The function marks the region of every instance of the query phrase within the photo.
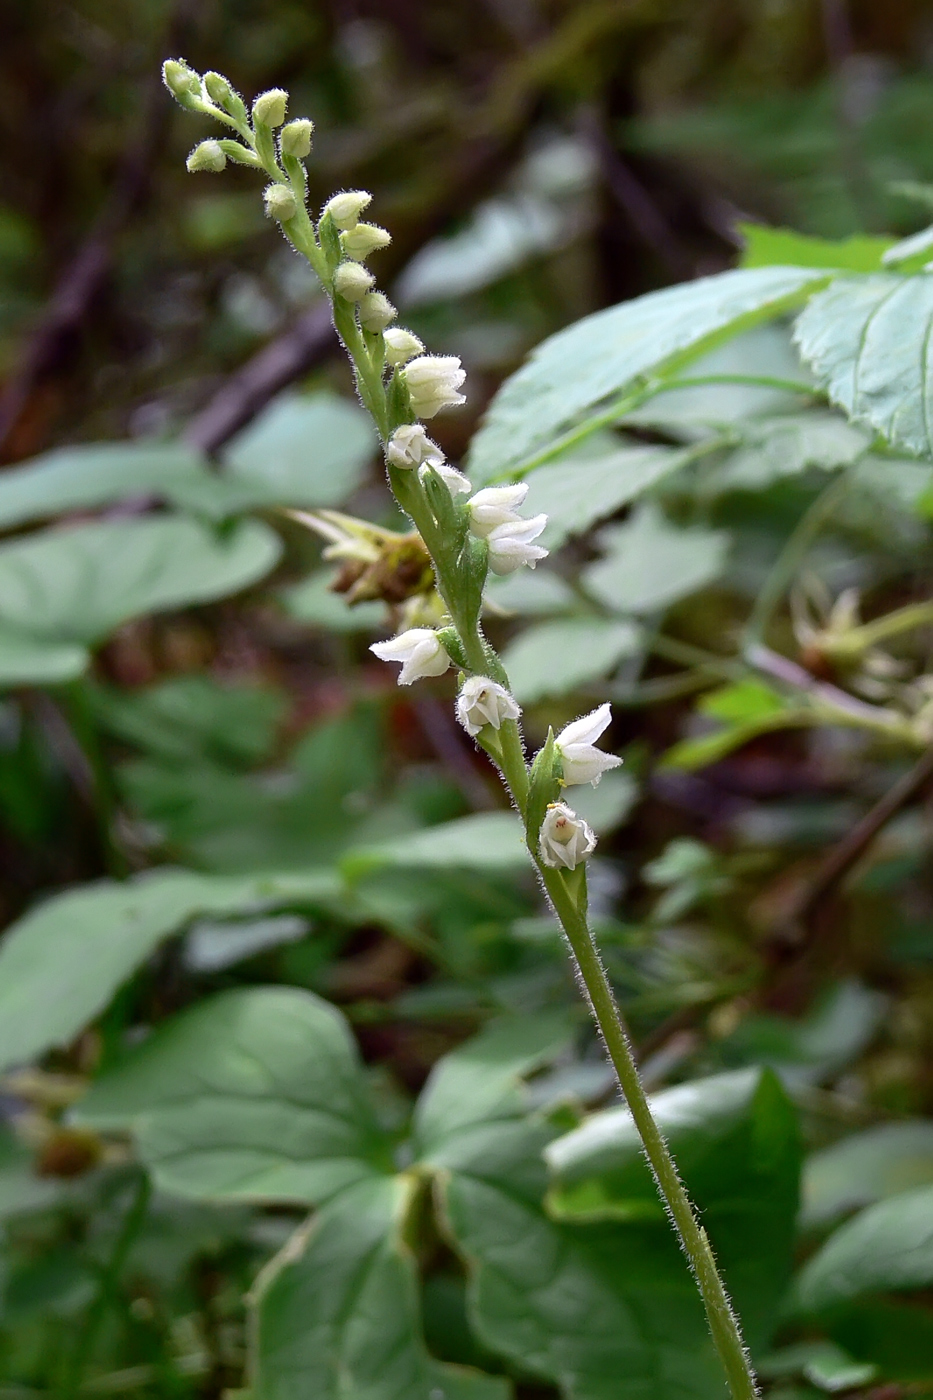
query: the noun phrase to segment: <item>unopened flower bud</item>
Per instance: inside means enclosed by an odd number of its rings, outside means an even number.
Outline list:
[[[311,150],[314,125],[310,119],[296,119],[284,126],[280,134],[280,147],[283,155],[296,157],[302,159],[307,157]]]
[[[187,159],[186,164],[187,170],[192,173],[201,171],[220,172],[226,167],[227,158],[218,141],[214,140],[207,140],[202,142],[192,150]]]
[[[589,783],[594,787],[598,784],[603,773],[622,765],[622,759],[615,755],[607,754],[595,746],[596,742],[611,722],[611,706],[606,702],[595,710],[565,726],[555,739],[555,747],[562,761],[562,781],[565,786]]]
[[[368,293],[374,284],[375,278],[362,264],[352,261],[347,261],[339,265],[334,275],[334,291],[347,301],[358,302]]]
[[[392,367],[401,366],[422,353],[424,346],[418,337],[404,328],[395,327],[386,331],[384,336],[387,363]]]
[[[338,230],[346,231],[354,227],[358,223],[360,213],[371,203],[372,195],[365,191],[345,191],[333,196],[324,207],[322,214],[330,216]]]
[[[359,304],[359,317],[361,325],[367,330],[376,333],[383,331],[397,315],[396,309],[384,294],[380,292],[370,292],[362,298]]]
[[[391,236],[386,229],[368,223],[359,223],[341,235],[341,244],[346,254],[354,259],[363,260],[373,252],[385,247],[391,243]]]
[[[280,127],[285,119],[289,94],[285,90],[275,88],[267,91],[257,96],[253,103],[252,112],[254,122],[272,128]]]
[[[212,101],[230,115],[245,117],[245,107],[241,99],[224,76],[216,72],[211,71],[204,74],[203,81],[204,87]]]
[[[505,719],[518,719],[521,714],[521,709],[510,692],[501,685],[489,678],[481,676],[472,676],[465,681],[456,702],[456,717],[470,735],[475,736],[488,724],[498,730]]]
[[[461,494],[469,495],[472,491],[472,486],[468,478],[459,471],[445,462],[432,462],[426,464],[419,469],[419,477],[423,480],[426,469],[429,465],[437,473],[444,482],[453,498]]]
[[[197,73],[183,61],[170,59],[163,63],[163,79],[167,88],[181,105],[191,110],[198,110],[203,102],[201,80]]]
[[[403,372],[410,396],[413,411],[420,418],[431,418],[442,409],[465,403],[465,396],[456,392],[465,379],[465,373],[457,356],[420,356],[409,363]]]
[[[444,461],[444,453],[427,435],[422,425],[418,423],[404,425],[395,430],[386,448],[386,459],[389,465],[403,469],[411,469],[426,464],[437,467]]]
[[[562,803],[548,804],[540,832],[539,851],[542,862],[547,866],[553,868],[561,867],[572,870],[592,853],[596,845],[596,837],[586,821],[578,816],[570,807]]]
[[[266,211],[269,216],[279,222],[285,222],[291,219],[296,215],[298,208],[298,202],[294,193],[289,186],[277,182],[268,186],[264,192],[264,199]]]
[[[398,678],[398,685],[408,685],[421,678],[439,676],[447,670],[451,663],[450,657],[434,630],[425,628],[414,628],[406,631],[388,641],[371,645],[370,650],[382,660],[402,662],[402,666]]]

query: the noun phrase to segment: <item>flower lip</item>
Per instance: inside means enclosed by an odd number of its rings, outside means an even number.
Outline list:
[[[549,519],[546,514],[529,518],[506,522],[492,529],[486,538],[489,548],[489,565],[493,572],[500,575],[511,573],[525,563],[532,568],[542,559],[548,556],[548,550],[532,543],[544,530]]]
[[[556,736],[555,745],[561,757],[563,774],[562,779],[565,786],[589,783],[595,788],[603,773],[620,766],[624,760],[615,755],[608,754],[596,747],[596,742],[611,722],[611,707],[607,702],[569,724]]]
[[[596,837],[589,824],[564,803],[548,804],[539,837],[539,853],[543,863],[552,868],[564,868],[572,870],[592,853],[596,845]]]

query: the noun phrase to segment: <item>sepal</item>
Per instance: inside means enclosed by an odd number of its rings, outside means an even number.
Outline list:
[[[530,771],[529,788],[526,810],[526,822],[527,844],[533,856],[537,859],[540,831],[548,805],[558,801],[561,787],[559,754],[556,748],[553,729],[549,728],[546,743],[535,757]]]

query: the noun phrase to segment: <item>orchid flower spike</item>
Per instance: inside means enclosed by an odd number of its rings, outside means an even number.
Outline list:
[[[470,518],[470,528],[473,534],[485,539],[494,529],[507,524],[514,524],[523,521],[517,509],[524,501],[529,489],[525,482],[507,485],[486,487],[475,493],[468,502]]]
[[[487,677],[473,676],[465,681],[456,702],[456,717],[471,736],[475,736],[487,725],[492,725],[497,731],[505,719],[518,719],[521,714],[521,709],[510,692],[501,685]]]
[[[605,753],[595,746],[595,742],[603,733],[611,721],[611,709],[609,703],[604,703],[592,712],[570,723],[558,735],[554,743],[562,761],[562,779],[565,786],[589,783],[595,788],[603,773],[620,766],[623,760],[615,755]]]
[[[562,803],[548,804],[539,837],[539,853],[543,863],[551,868],[560,867],[572,870],[592,853],[596,845],[596,836],[586,821],[578,816],[570,807]]]
[[[532,543],[545,529],[549,518],[544,513],[526,520],[518,519],[514,522],[505,522],[492,529],[487,538],[489,550],[489,568],[498,575],[510,574],[524,564],[533,569],[539,561],[548,555],[547,549]]]
[[[398,685],[409,685],[422,678],[440,676],[451,666],[451,658],[434,630],[427,628],[412,628],[385,642],[372,644],[369,649],[382,660],[402,662]]]

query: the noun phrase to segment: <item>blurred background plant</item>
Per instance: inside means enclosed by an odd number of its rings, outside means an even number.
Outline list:
[[[525,1106],[564,1131],[609,1100],[610,1079],[576,1006],[560,942],[527,875],[490,771],[452,720],[452,681],[399,693],[366,649],[423,583],[423,561],[368,554],[363,572],[328,562],[322,542],[276,507],[345,512],[397,532],[369,427],[355,404],[322,298],[263,214],[249,172],[188,178],[183,158],[204,131],[170,104],[157,77],[166,52],[225,72],[247,96],[280,83],[316,122],[311,204],[343,186],[368,188],[394,243],[378,254],[380,279],[432,352],[460,355],[469,371],[469,405],[436,424],[442,447],[457,461],[498,386],[538,341],[594,309],[735,265],[750,221],[846,240],[851,265],[875,266],[879,235],[909,235],[928,221],[933,197],[933,18],[924,4],[626,0],[585,3],[127,4],[8,5],[0,97],[4,176],[0,218],[0,583],[0,912],[15,931],[0,947],[2,1285],[0,1395],[219,1396],[244,1386],[244,1291],[300,1217],[287,1207],[195,1204],[147,1187],[126,1138],[70,1111],[92,1077],[121,1064],[126,1046],[214,993],[283,983],[338,1004],[353,1027],[382,1129],[399,1139],[432,1065],[494,1019],[564,1017],[572,1036],[548,1051]],[[930,883],[931,471],[925,459],[897,458],[825,404],[780,322],[722,347],[690,373],[733,382],[665,392],[590,442],[573,490],[547,465],[535,473],[528,505],[550,512],[553,566],[496,584],[492,619],[533,737],[610,698],[624,770],[606,777],[583,813],[602,836],[592,881],[596,924],[651,1087],[704,1084],[721,1072],[779,1068],[806,1146],[793,1301],[754,1328],[767,1386],[784,1399],[858,1388],[889,1400],[932,1388],[933,888]],[[521,1397],[608,1395],[570,1365],[526,1365],[464,1307],[464,1263],[436,1238],[422,1249],[424,1331],[432,1356],[510,1378]],[[618,1219],[631,1184],[556,1146],[551,1219]],[[786,1145],[793,1131],[745,1090],[726,1127],[708,1105],[715,1150],[692,1188],[714,1213],[737,1114]],[[780,245],[751,234],[745,259],[781,262]],[[743,1210],[755,1194],[745,1179],[730,1187]],[[63,949],[56,985],[47,978],[51,948]]]

